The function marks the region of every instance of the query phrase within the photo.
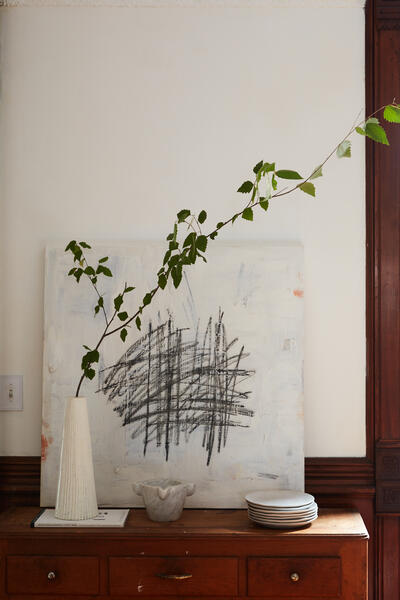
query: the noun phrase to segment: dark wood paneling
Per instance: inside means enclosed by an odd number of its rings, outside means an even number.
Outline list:
[[[39,506],[40,482],[40,457],[0,457],[0,510],[13,506],[22,506],[26,505]]]
[[[400,127],[385,123],[390,143],[389,148],[367,142],[367,261],[367,284],[368,288],[367,323],[369,349],[367,387],[367,394],[371,395],[371,411],[375,443],[376,480],[375,561],[374,600],[398,600],[400,596],[399,574],[400,558],[400,494],[400,278],[400,172],[398,166],[398,159],[400,151]],[[367,3],[366,60],[367,113],[369,113],[396,98],[400,102],[400,0],[371,0]]]

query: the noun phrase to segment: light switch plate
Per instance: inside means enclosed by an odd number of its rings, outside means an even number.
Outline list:
[[[23,411],[23,375],[0,375],[0,411]]]

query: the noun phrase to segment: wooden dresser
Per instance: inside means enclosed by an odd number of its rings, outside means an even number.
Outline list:
[[[54,600],[61,599],[88,600],[92,598],[127,600],[134,597],[154,600],[162,597],[218,599],[249,598],[316,600],[330,599],[365,600],[367,585],[367,553],[368,533],[359,514],[348,510],[321,510],[319,518],[307,529],[283,532],[255,526],[248,521],[246,510],[185,510],[181,519],[174,523],[160,524],[149,521],[143,510],[133,509],[123,529],[33,529],[28,525],[38,512],[38,508],[15,508],[0,514],[0,597],[15,600]]]

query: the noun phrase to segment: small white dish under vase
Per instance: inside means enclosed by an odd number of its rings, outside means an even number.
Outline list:
[[[89,423],[87,407],[87,399],[83,397],[68,397],[66,406],[64,420],[63,433],[55,515],[58,519],[67,520],[77,520],[92,519],[98,515],[98,508],[96,494]]]

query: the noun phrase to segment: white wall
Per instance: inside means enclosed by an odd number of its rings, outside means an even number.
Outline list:
[[[238,209],[244,199],[234,192],[261,158],[307,173],[318,164],[351,126],[364,101],[364,15],[359,2],[264,2],[236,4],[179,2],[184,6],[170,5],[167,0],[162,7],[98,8],[47,7],[2,9],[1,50],[1,152],[0,373],[24,374],[24,412],[0,414],[0,454],[39,454],[42,356],[43,260],[45,243],[75,239],[164,239],[179,208],[206,209],[214,222]],[[302,240],[305,248],[306,330],[305,387],[306,455],[363,455],[365,450],[365,329],[364,190],[363,141],[355,139],[352,160],[333,161],[317,183],[318,199],[300,193],[274,201],[269,214],[259,214],[253,224],[241,220],[223,234],[226,239]]]

